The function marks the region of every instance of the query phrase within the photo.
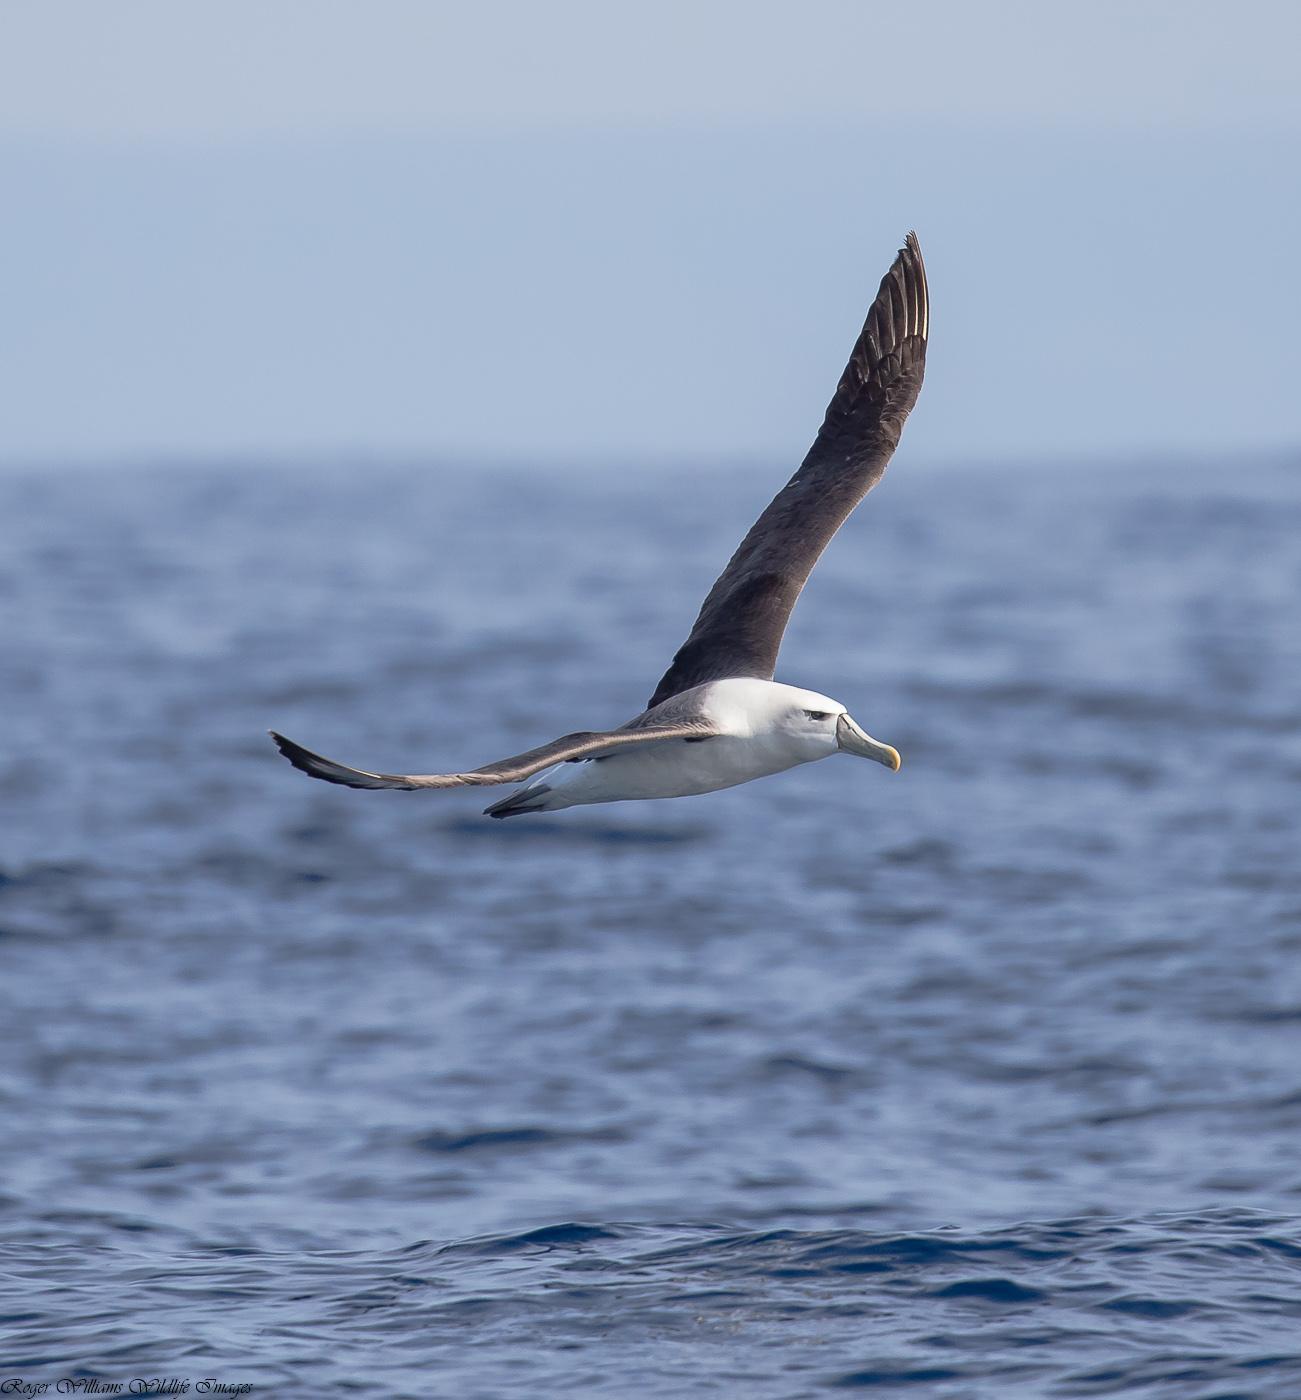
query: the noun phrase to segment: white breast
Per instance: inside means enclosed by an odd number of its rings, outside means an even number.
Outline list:
[[[793,767],[805,759],[762,737],[721,736],[697,742],[674,741],[576,765],[572,778],[561,772],[554,776],[551,783],[568,798],[566,805],[643,798],[657,798],[699,794],[732,786]]]

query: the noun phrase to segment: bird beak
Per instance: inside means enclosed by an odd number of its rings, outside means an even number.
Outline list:
[[[901,757],[896,749],[873,738],[860,728],[848,714],[841,714],[838,719],[836,733],[838,748],[843,751],[879,762],[897,772],[901,765]]]

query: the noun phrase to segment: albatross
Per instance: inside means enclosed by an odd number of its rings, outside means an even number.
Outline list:
[[[781,640],[797,598],[823,550],[866,493],[881,479],[922,385],[928,330],[928,290],[921,250],[912,231],[882,281],[814,442],[798,470],[756,521],[707,595],[692,628],[641,714],[614,730],[574,732],[521,754],[466,772],[396,775],[357,769],[326,759],[271,730],[279,751],[298,769],[318,779],[359,789],[427,790],[514,784],[520,787],[484,810],[494,819],[557,811],[578,805],[694,795],[734,786],[843,752],[899,770],[898,750],[866,733],[838,700],[773,679]]]

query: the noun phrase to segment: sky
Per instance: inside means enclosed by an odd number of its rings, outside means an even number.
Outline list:
[[[1285,450],[1301,444],[1301,266],[1301,5],[1130,0],[1079,5],[920,3],[510,3],[146,0],[0,0],[0,176],[7,194],[0,263],[0,462],[393,454],[465,459],[798,459],[809,443],[879,280],[907,229],[916,227],[928,261],[933,307],[927,386],[908,433],[911,446],[939,459]]]

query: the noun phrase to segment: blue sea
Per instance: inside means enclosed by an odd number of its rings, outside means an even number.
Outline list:
[[[882,1395],[967,1400],[1113,1396],[1192,1400],[1301,1395],[1301,458],[927,464],[904,447],[890,474],[832,544],[795,613],[778,677],[830,694],[904,755],[901,773],[840,757],[706,798],[595,807],[498,824],[480,816],[484,793],[362,793],[309,781],[275,754],[268,727],[344,762],[390,771],[460,769],[639,712],[725,558],[788,471],[778,462],[675,468],[617,459],[595,467],[372,462],[119,465],[0,473],[0,1156],[0,1387],[4,1392],[477,1398]]]

